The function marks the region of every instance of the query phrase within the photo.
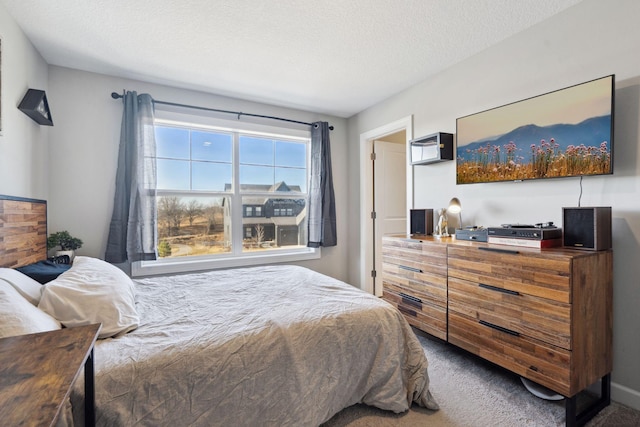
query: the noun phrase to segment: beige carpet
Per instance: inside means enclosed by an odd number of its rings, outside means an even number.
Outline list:
[[[418,337],[422,344],[429,361],[429,373],[431,381],[431,390],[441,409],[437,411],[430,411],[415,405],[406,413],[396,414],[363,405],[356,405],[346,409],[337,414],[321,427],[388,427],[446,426],[465,427],[526,426],[530,427],[565,426],[564,401],[550,401],[541,399],[526,391],[518,376],[454,347],[433,339],[428,338],[418,332]],[[590,427],[602,427],[607,426],[623,427],[640,426],[640,412],[617,403],[613,402],[586,425]],[[587,394],[581,395],[578,402],[585,401],[591,397]]]

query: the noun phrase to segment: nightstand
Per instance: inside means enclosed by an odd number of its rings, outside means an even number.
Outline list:
[[[74,384],[84,365],[85,385],[85,426],[95,426],[94,404],[95,400],[94,381],[93,348],[102,324],[83,326],[63,329],[47,332],[10,337],[0,339],[0,419],[3,425],[44,426],[51,426],[55,425]]]

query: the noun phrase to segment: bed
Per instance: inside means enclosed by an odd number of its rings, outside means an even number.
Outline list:
[[[201,426],[227,425],[318,426],[343,409],[359,402],[394,412],[404,412],[413,402],[435,411],[438,407],[430,392],[426,357],[415,335],[400,313],[388,303],[343,282],[299,266],[273,266],[245,268],[131,280],[110,264],[88,257],[79,257],[71,268],[56,279],[44,285],[38,306],[65,325],[64,315],[45,310],[56,288],[84,280],[87,287],[108,286],[113,282],[126,282],[126,291],[116,286],[119,298],[132,298],[135,315],[115,320],[123,323],[120,331],[97,341],[95,349],[96,418],[98,425]],[[70,399],[73,414],[62,418],[63,423],[83,425],[83,385],[81,380],[76,383]],[[7,250],[0,245],[0,260]],[[72,320],[94,322],[95,318]],[[84,314],[91,317],[98,309]],[[102,324],[108,328],[111,318]]]

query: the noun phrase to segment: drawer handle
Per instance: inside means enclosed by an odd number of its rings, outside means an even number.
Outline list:
[[[401,313],[412,316],[413,317],[417,317],[417,315],[416,311],[409,309],[406,308],[402,306],[398,306],[398,309]]]
[[[520,252],[516,250],[503,249],[490,247],[480,247],[477,249],[482,250],[495,252],[504,253],[515,254],[519,254]]]
[[[479,287],[480,287],[488,290],[495,291],[512,295],[520,295],[520,293],[516,291],[501,288],[494,286],[481,283],[480,282]]]
[[[511,330],[491,323],[481,320],[478,322],[483,325],[494,329],[514,336],[519,337],[520,333]]]
[[[419,309],[422,309],[422,300],[419,298],[400,292],[400,296],[402,297],[402,302],[410,305],[414,306]]]
[[[423,273],[423,270],[417,268],[406,266],[400,265],[399,267],[402,269],[414,272]]]

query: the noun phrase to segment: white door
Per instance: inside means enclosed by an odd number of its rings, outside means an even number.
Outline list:
[[[374,268],[376,272],[374,279],[374,293],[378,296],[382,296],[382,236],[386,234],[406,234],[407,226],[406,181],[406,159],[405,144],[394,143],[376,140],[373,144],[374,160],[374,176],[373,185],[375,218],[373,222],[374,244],[373,252]]]

